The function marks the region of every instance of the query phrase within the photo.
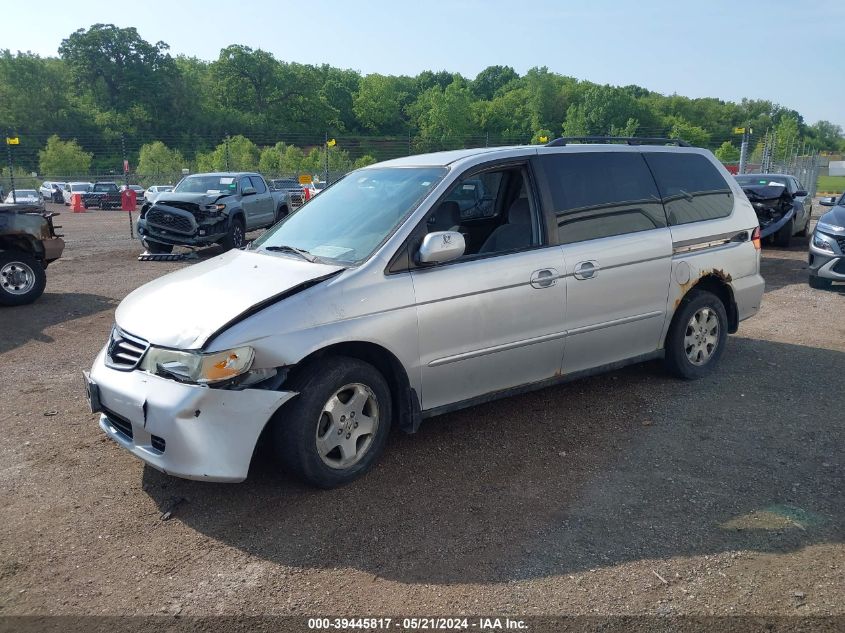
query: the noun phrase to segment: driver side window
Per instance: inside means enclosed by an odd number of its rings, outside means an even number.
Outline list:
[[[519,166],[472,174],[459,179],[442,200],[427,216],[425,222],[426,233],[438,231],[455,231],[463,234],[466,247],[462,259],[523,250],[541,245],[539,216],[525,169]]]

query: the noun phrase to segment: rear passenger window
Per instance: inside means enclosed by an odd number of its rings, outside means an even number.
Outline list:
[[[564,244],[667,227],[666,217],[652,176],[640,153],[616,152],[579,152],[543,156],[541,162],[551,189],[552,201],[557,221],[559,242]]]
[[[257,193],[261,194],[266,192],[266,187],[262,178],[257,176],[251,176],[250,179]]]
[[[731,214],[733,207],[733,195],[728,184],[710,161],[700,154],[673,152],[645,152],[643,155],[652,171],[665,206],[670,226],[726,217]]]

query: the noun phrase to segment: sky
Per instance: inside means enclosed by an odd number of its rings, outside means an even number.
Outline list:
[[[533,66],[546,66],[553,72],[603,84],[622,85],[635,84],[660,93],[738,101],[744,97],[770,100],[800,112],[808,124],[824,119],[845,127],[845,1],[841,0],[558,0],[510,1],[496,0],[311,0],[300,2],[277,0],[202,0],[146,0],[140,3],[88,0],[41,0],[34,2],[7,0],[3,10],[0,47],[54,56],[62,40],[75,30],[100,22],[135,27],[148,42],[165,41],[173,53],[211,60],[228,44],[240,44],[269,51],[279,60],[336,66],[371,73],[416,75],[423,70],[458,72],[471,79],[488,65],[509,65],[522,75]]]

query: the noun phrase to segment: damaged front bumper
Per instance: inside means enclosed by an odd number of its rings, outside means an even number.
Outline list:
[[[92,410],[101,413],[99,424],[102,430],[121,446],[151,466],[169,475],[190,479],[238,483],[246,478],[256,443],[267,422],[280,407],[297,394],[293,392],[256,389],[231,390],[186,384],[138,370],[128,371],[115,370],[105,365],[105,347],[97,357],[86,379]]]
[[[155,202],[152,206],[143,208],[137,224],[137,230],[140,238],[171,245],[205,246],[218,242],[226,236],[229,228],[229,216],[222,213],[211,213],[197,209],[189,210]]]

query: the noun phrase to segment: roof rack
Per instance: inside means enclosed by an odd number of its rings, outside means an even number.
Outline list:
[[[671,144],[683,147],[691,147],[691,145],[682,139],[676,138],[640,137],[587,136],[581,136],[579,137],[561,137],[553,140],[546,144],[547,147],[555,147],[564,146],[571,142],[588,143],[614,143],[623,142],[629,145],[660,145]]]

